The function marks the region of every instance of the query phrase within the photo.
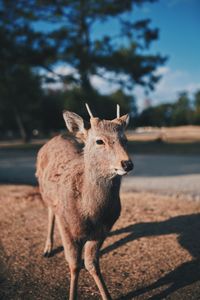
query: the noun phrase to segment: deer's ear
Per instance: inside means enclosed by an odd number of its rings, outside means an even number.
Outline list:
[[[68,111],[64,111],[63,113],[63,117],[65,121],[66,125],[66,126],[71,133],[82,140],[85,141],[85,140],[87,136],[87,130],[85,127],[85,123],[83,119],[78,115],[72,112]]]
[[[125,128],[128,126],[130,118],[129,114],[126,114],[122,116],[113,120],[112,122],[116,123],[124,127]]]
[[[118,118],[121,122],[125,129],[127,126],[128,126],[130,118],[129,114],[126,114],[124,115],[119,118]]]

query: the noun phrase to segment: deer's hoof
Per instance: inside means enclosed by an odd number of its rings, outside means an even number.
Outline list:
[[[42,254],[44,255],[42,256],[47,258],[51,256],[51,252],[45,252]]]
[[[50,257],[51,256],[52,246],[51,244],[47,244],[45,247],[43,254],[44,257]]]

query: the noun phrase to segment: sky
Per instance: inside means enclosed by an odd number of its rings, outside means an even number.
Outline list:
[[[131,13],[129,13],[129,17],[134,20],[148,18],[152,20],[152,27],[158,27],[160,32],[158,41],[153,42],[151,47],[148,53],[159,53],[169,58],[164,66],[159,67],[156,72],[163,77],[156,86],[155,91],[149,93],[148,97],[152,105],[167,102],[172,102],[176,100],[179,93],[183,91],[187,91],[191,97],[200,87],[200,0],[161,0],[153,3],[147,3],[139,7],[135,7]],[[96,23],[93,31],[94,37],[101,36],[106,33],[117,33],[118,29],[118,24],[116,20],[112,19],[105,23]],[[102,93],[107,93],[112,92],[118,88],[117,86],[106,82],[98,76],[93,76],[91,80],[94,86]],[[139,110],[143,110],[146,97],[142,87],[136,86],[133,93],[135,96]],[[57,66],[57,73],[69,73],[70,69],[69,66]]]
[[[172,102],[176,100],[178,94],[182,91],[187,91],[192,96],[197,89],[200,89],[200,0],[160,0],[158,2],[147,4],[135,9],[129,16],[136,19],[145,18],[150,18],[152,21],[152,26],[159,27],[159,40],[154,42],[150,49],[150,53],[160,53],[169,57],[165,65],[158,68],[157,73],[163,76],[162,78],[155,88],[155,90],[148,95],[152,105],[154,105],[165,102]],[[146,97],[142,88],[137,85],[134,91],[139,109],[143,109]],[[96,76],[92,80],[96,87],[102,89],[106,92],[113,91],[116,87],[106,83]],[[115,26],[117,26],[114,21],[110,21],[110,23],[104,24],[97,24],[95,31],[97,35],[110,29],[115,30]]]
[[[157,86],[155,91],[149,95],[154,105],[160,102],[173,101],[179,92],[184,90],[192,94],[198,89],[200,89],[200,0],[161,0],[160,2],[150,5],[146,5],[138,12],[151,18],[154,24],[160,28],[160,40],[153,45],[152,50],[158,51],[170,57],[164,67],[160,67],[158,71],[163,77]],[[138,88],[136,92],[138,100],[142,104],[142,90]]]

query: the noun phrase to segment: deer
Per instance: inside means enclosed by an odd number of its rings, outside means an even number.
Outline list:
[[[63,111],[63,117],[69,134],[59,135],[53,138],[41,147],[38,153],[37,160],[36,176],[38,180],[41,196],[48,209],[48,229],[44,252],[44,256],[50,256],[53,246],[53,236],[55,221],[58,228],[63,246],[65,258],[68,263],[70,272],[70,280],[69,299],[73,300],[77,299],[78,279],[81,268],[82,258],[82,251],[84,255],[84,264],[86,269],[92,276],[99,290],[102,300],[112,299],[108,290],[100,270],[99,261],[99,252],[102,245],[112,227],[120,215],[121,205],[119,193],[122,176],[133,170],[133,163],[127,152],[125,130],[129,121],[129,114],[120,116],[120,108],[117,104],[117,115],[115,119],[111,120],[107,120],[94,117],[87,103],[86,107],[90,117],[89,123],[85,122],[81,117],[73,112],[67,111]]]

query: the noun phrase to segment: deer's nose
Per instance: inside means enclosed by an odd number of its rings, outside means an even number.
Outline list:
[[[126,172],[128,172],[132,170],[134,166],[131,160],[123,160],[125,161],[121,161],[121,164],[123,168]]]

